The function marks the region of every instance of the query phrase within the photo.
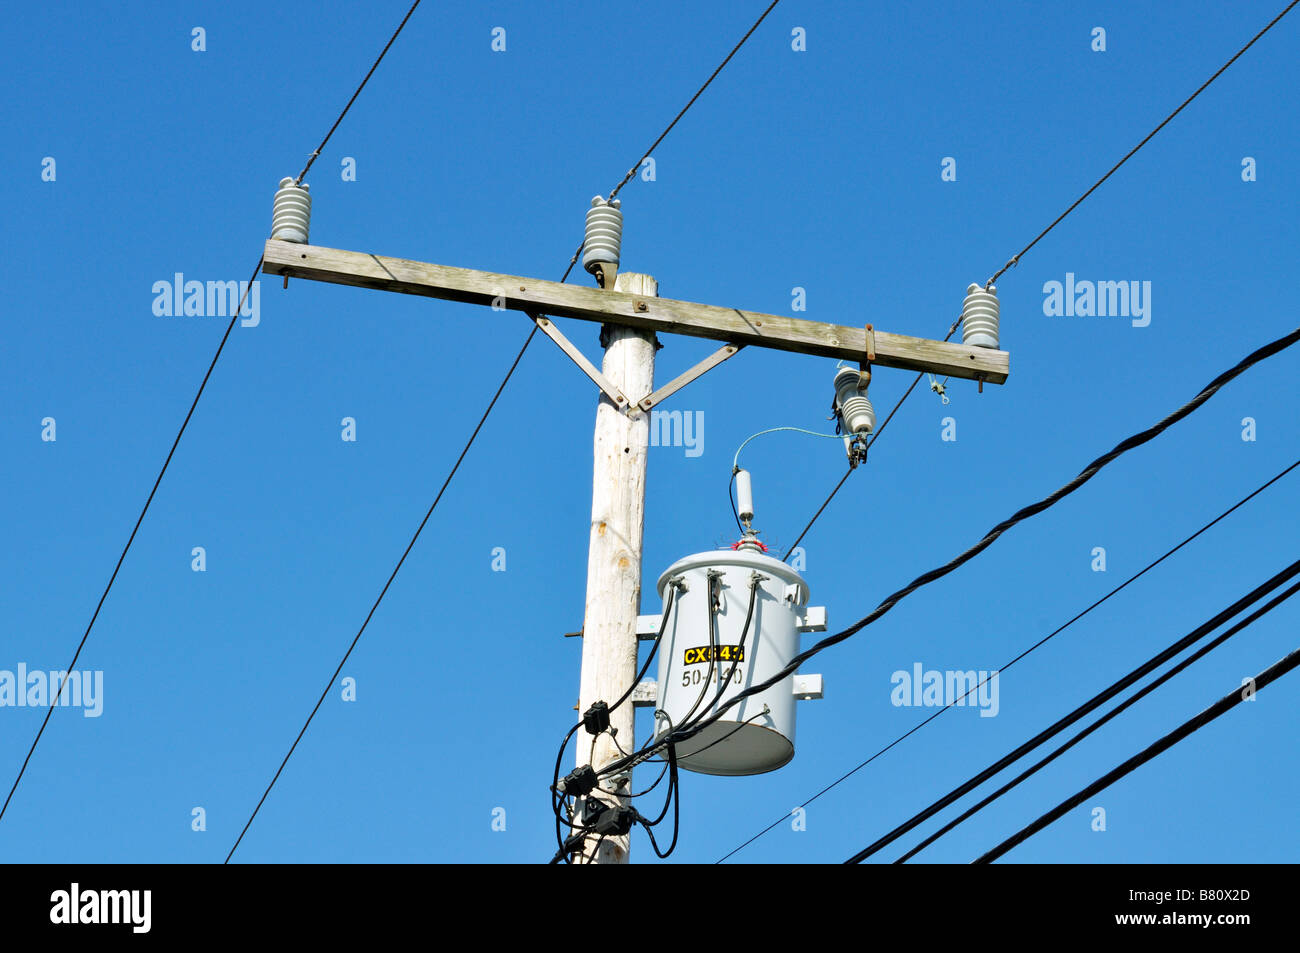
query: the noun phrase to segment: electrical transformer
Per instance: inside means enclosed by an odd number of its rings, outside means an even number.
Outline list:
[[[668,568],[658,580],[658,593],[666,599],[670,585],[678,587],[660,640],[655,733],[658,740],[673,730],[710,714],[740,692],[773,676],[799,652],[799,632],[813,627],[805,623],[809,591],[801,576],[787,564],[765,554],[750,534],[733,549],[709,551],[685,557]],[[743,700],[706,729],[675,747],[680,768],[712,775],[751,775],[778,769],[794,756],[796,696],[820,698],[820,690],[804,692],[793,674],[763,691]],[[746,474],[741,508],[749,494]]]

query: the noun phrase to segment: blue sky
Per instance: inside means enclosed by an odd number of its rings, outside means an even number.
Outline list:
[[[220,862],[234,840],[529,330],[523,315],[335,286],[265,279],[257,327],[236,328],[77,667],[105,673],[102,716],[58,710],[0,828],[0,856],[17,861]],[[9,227],[1,400],[0,669],[65,667],[223,330],[223,318],[153,314],[155,281],[246,279],[267,235],[275,183],[299,170],[405,11],[406,4],[49,4],[12,10],[2,69],[11,95],[1,133]],[[656,179],[626,186],[623,269],[655,274],[664,296],[785,314],[803,287],[808,318],[942,338],[970,281],[984,281],[1281,9],[1282,3],[814,3],[784,0],[655,154]],[[1295,327],[1295,92],[1300,19],[1290,15],[998,283],[1011,378],[1002,388],[951,382],[947,407],[922,384],[806,540],[806,581],[836,630],[1184,401],[1239,357]],[[576,696],[584,590],[595,388],[539,335],[346,668],[358,700],[344,703],[336,685],[236,856],[239,861],[545,861],[555,848],[546,784]],[[558,280],[576,244],[589,198],[615,184],[762,9],[763,3],[429,3],[420,8],[310,174],[315,244]],[[890,703],[896,670],[993,670],[1294,460],[1300,439],[1293,384],[1300,353],[1284,352],[1233,383],[1196,414],[804,670],[826,675],[826,699],[800,705],[796,759],[777,773],[735,780],[684,774],[679,862],[712,862],[930,713]],[[803,832],[784,823],[734,858],[754,862],[840,861],[1292,562],[1297,526],[1294,473],[1001,678],[998,716],[955,709],[810,806]],[[1260,694],[1010,853],[1008,862],[1292,861],[1297,856],[1294,675]],[[785,425],[826,430],[834,361],[750,349],[679,394],[667,408],[703,414],[703,453],[651,448],[642,612],[658,611],[652,582],[676,558],[732,541],[725,486],[735,447],[754,431]],[[918,858],[967,862],[1293,648],[1298,607],[1286,603]],[[780,433],[748,446],[761,530],[776,545],[791,543],[845,467],[837,443]],[[1043,285],[1066,278],[1151,282],[1151,321],[1045,315]],[[40,722],[37,709],[0,707],[0,762],[6,790]],[[665,381],[713,349],[707,341],[665,338],[657,373]],[[871,394],[883,416],[913,375],[879,370]],[[561,322],[590,357],[600,354],[593,325]],[[1107,830],[1091,830],[1091,806],[1105,807]],[[956,159],[957,181],[940,181],[943,157]],[[342,417],[357,420],[356,442],[340,439]],[[191,571],[193,547],[205,547],[206,572]],[[506,29],[506,51],[491,51],[492,28]],[[654,859],[640,834],[633,857]]]

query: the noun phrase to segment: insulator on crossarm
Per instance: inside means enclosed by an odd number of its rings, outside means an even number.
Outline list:
[[[285,177],[280,182],[274,200],[271,238],[296,243],[308,243],[311,209],[311,199],[307,185],[298,185],[292,177]]]
[[[863,377],[857,369],[846,367],[837,371],[834,380],[836,406],[840,419],[842,431],[846,434],[869,434],[874,430],[876,419],[875,412],[871,402],[866,395],[866,388],[859,388]]]
[[[999,347],[999,306],[995,287],[990,285],[987,289],[979,284],[972,283],[968,287],[962,310],[962,320],[963,343],[967,345],[996,349]]]
[[[586,217],[583,251],[583,268],[593,275],[603,276],[616,274],[620,262],[621,242],[623,219],[619,200],[615,199],[611,204],[598,195],[593,198]],[[612,281],[604,285],[609,288]]]

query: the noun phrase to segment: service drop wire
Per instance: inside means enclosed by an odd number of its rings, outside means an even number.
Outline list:
[[[1252,352],[1232,367],[1218,375],[1193,398],[1148,429],[1130,436],[1093,461],[1071,480],[1047,496],[1021,509],[995,526],[977,543],[945,564],[919,576],[905,587],[889,596],[867,615],[841,632],[823,639],[793,658],[785,667],[769,678],[737,694],[715,712],[689,728],[679,728],[673,741],[678,744],[718,720],[730,709],[746,698],[766,690],[794,673],[799,666],[824,650],[849,638],[881,617],[911,593],[947,575],[981,553],[1010,528],[1046,510],[1087,483],[1099,472],[1122,455],[1150,441],[1193,412],[1217,393],[1225,385],[1255,365],[1295,344],[1300,338],[1300,327]],[[602,773],[614,773],[642,760],[664,746],[663,739],[607,766]]]

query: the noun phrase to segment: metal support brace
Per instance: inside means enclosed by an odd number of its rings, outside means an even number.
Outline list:
[[[725,361],[742,349],[744,345],[727,344],[685,372],[638,402],[638,408],[647,413],[655,406],[714,367]]]
[[[582,353],[577,347],[571,343],[547,317],[531,312],[526,312],[542,331],[556,343],[561,349],[602,391],[620,411],[625,409],[630,402],[620,389],[611,383]]]

